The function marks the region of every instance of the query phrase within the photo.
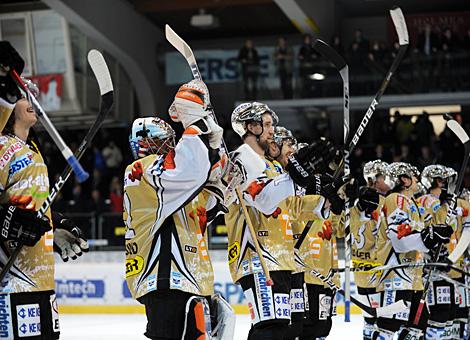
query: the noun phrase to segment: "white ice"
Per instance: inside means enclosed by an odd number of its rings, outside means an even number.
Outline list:
[[[63,314],[60,316],[61,340],[81,340],[85,339],[90,340],[142,340],[147,339],[143,334],[145,329],[146,321],[144,314]],[[344,315],[339,315],[334,318],[332,330],[328,339],[346,339],[351,340],[358,339],[362,339],[362,317],[359,315],[352,315],[351,323],[344,323]],[[237,315],[237,320],[235,336],[234,340],[245,340],[250,327],[249,315]]]

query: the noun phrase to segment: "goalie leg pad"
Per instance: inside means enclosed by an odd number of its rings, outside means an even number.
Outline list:
[[[185,315],[185,319],[182,340],[210,340],[212,336],[211,331],[211,317],[209,303],[207,299],[203,297],[199,296],[193,296],[188,299],[186,304]]]
[[[219,294],[212,295],[212,318],[213,322],[212,335],[213,335],[212,339],[217,340],[229,339],[233,339],[236,319],[235,313],[229,303]]]
[[[424,338],[424,333],[422,330],[411,327],[403,327],[398,333],[397,339],[400,340],[423,340]],[[427,333],[426,336],[427,338]]]
[[[319,285],[307,284],[309,310],[305,313],[306,317],[304,321],[304,325],[300,339],[310,339],[314,337],[325,337],[329,335],[331,329],[332,323],[331,317],[333,313],[333,293],[331,290]]]
[[[395,332],[382,328],[376,328],[375,331],[373,338],[373,340],[393,340],[395,333]]]

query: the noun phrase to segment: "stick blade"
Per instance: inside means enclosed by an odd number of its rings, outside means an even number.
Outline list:
[[[88,60],[89,64],[92,69],[99,86],[100,94],[103,95],[109,92],[113,91],[113,85],[110,74],[109,70],[102,54],[96,49],[91,49],[88,54]]]
[[[456,121],[452,119],[453,120],[448,120],[447,123],[446,122],[448,128],[453,131],[455,135],[459,138],[462,143],[463,144],[464,144],[469,141],[469,137],[468,135],[461,125]]]
[[[456,246],[452,252],[448,257],[448,258],[452,263],[456,263],[463,254],[470,244],[470,228],[464,228],[461,236]]]
[[[396,7],[390,10],[390,14],[396,30],[398,37],[400,46],[401,45],[408,45],[409,43],[409,39],[407,27],[405,19],[402,10],[398,7]]]
[[[327,59],[333,63],[336,68],[337,68],[339,72],[341,70],[347,66],[345,61],[344,58],[339,55],[335,49],[334,49],[325,42],[319,39],[317,39],[313,47],[315,50],[321,54]]]
[[[167,24],[165,26],[165,35],[168,42],[174,47],[187,59],[194,59],[194,56],[192,51],[188,44]]]

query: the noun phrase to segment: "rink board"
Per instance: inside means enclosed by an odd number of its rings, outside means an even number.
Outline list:
[[[132,298],[125,280],[124,254],[120,252],[93,252],[85,255],[84,259],[78,262],[61,263],[57,260],[56,271],[56,290],[60,311],[64,313],[113,313],[117,314],[128,313],[144,313],[143,307]],[[215,291],[223,295],[231,304],[238,314],[247,314],[248,310],[241,287],[233,283],[229,270],[227,261],[224,260],[226,252],[211,253],[216,258],[213,262],[215,277]],[[337,294],[338,314],[344,311],[343,297]],[[353,278],[351,276],[352,288],[352,294],[356,291]],[[353,306],[352,313],[361,313],[357,307]]]

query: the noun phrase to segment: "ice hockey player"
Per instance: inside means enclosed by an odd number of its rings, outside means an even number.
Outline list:
[[[353,268],[366,268],[378,265],[376,253],[376,237],[380,221],[380,213],[384,198],[377,190],[382,192],[386,192],[390,189],[384,182],[385,171],[388,164],[380,160],[375,160],[366,163],[363,169],[363,175],[367,185],[359,188],[356,182],[348,186],[347,190],[353,206],[350,210],[350,224]],[[364,304],[375,308],[380,305],[380,294],[376,289],[376,284],[373,279],[373,272],[353,272],[358,294],[357,298],[361,300]],[[364,320],[363,339],[372,339],[375,328],[376,318],[363,311]]]
[[[124,180],[124,219],[126,226],[126,280],[133,297],[145,306],[147,319],[146,336],[151,339],[209,339],[211,335],[209,301],[213,291],[213,271],[208,251],[206,230],[210,198],[208,192],[202,190],[218,157],[213,157],[220,148],[223,130],[208,113],[210,103],[208,90],[205,84],[196,79],[180,87],[169,110],[171,119],[182,124],[185,131],[175,147],[175,133],[167,123],[156,117],[138,118],[133,123],[130,138],[130,145],[135,161],[126,168]]]
[[[25,63],[13,47],[8,42],[2,41],[0,45],[0,113],[3,117],[7,116],[0,139],[0,219],[2,225],[1,232],[0,262],[3,268],[14,249],[20,244],[24,245],[14,264],[1,283],[1,292],[0,296],[3,316],[0,337],[11,339],[58,339],[60,333],[56,299],[54,289],[54,249],[58,250],[63,260],[74,259],[88,249],[88,244],[81,237],[81,231],[72,221],[59,214],[53,214],[54,232],[52,231],[51,214],[49,209],[43,219],[37,218],[37,212],[49,194],[49,183],[46,165],[35,143],[31,140],[30,133],[38,118],[28,99],[28,95],[19,90],[7,72],[14,68],[20,75]],[[38,88],[28,81],[28,88],[34,93]],[[17,321],[18,315],[22,317],[22,322]]]
[[[461,297],[457,300],[455,295],[460,291],[453,284],[444,279],[437,277],[431,277],[431,283],[428,292],[428,297],[427,301],[430,313],[426,335],[426,339],[455,338],[460,339],[460,322],[456,322],[454,327],[454,321],[457,311],[456,300],[460,303]],[[419,200],[424,208],[429,219],[434,223],[438,223],[445,224],[448,209],[452,209],[451,204],[452,197],[448,192],[449,185],[455,185],[457,174],[453,169],[440,165],[430,165],[423,170],[421,181],[428,191],[427,195],[422,196]],[[457,243],[462,231],[463,225],[470,226],[470,218],[468,214],[470,206],[465,200],[457,199],[457,208],[450,213],[452,217],[450,224],[454,230],[450,243],[443,247],[437,258],[438,262],[444,262]],[[443,276],[448,275],[450,278],[462,280],[462,275],[454,271],[447,273],[442,273]],[[431,258],[436,258],[432,251]]]
[[[286,199],[300,193],[300,188],[308,185],[316,172],[324,172],[337,151],[330,143],[322,141],[313,144],[290,156],[286,168],[287,172],[280,174],[278,168],[264,156],[274,138],[274,127],[277,122],[277,115],[267,105],[256,102],[240,104],[232,113],[232,128],[266,163],[266,171],[244,191],[244,198],[249,208],[250,217],[254,224],[256,239],[251,238],[240,206],[233,204],[224,218],[228,227],[229,247],[229,264],[233,280],[241,285],[250,309],[253,327],[250,331],[249,339],[282,339],[289,326],[291,310],[290,300],[291,282],[291,272],[295,270],[292,234]],[[267,286],[265,274],[261,271],[260,256],[264,257],[275,286]],[[253,242],[258,242],[263,254],[256,254]]]
[[[396,162],[387,166],[386,183],[391,188],[391,192],[386,198],[382,209],[384,220],[379,227],[377,243],[377,261],[384,265],[411,262],[415,262],[423,258],[424,253],[437,247],[441,243],[448,243],[452,232],[452,227],[443,225],[429,225],[425,226],[418,203],[413,199],[413,195],[417,188],[419,172],[416,168],[408,163]],[[426,328],[428,315],[426,308],[424,308],[418,324],[414,325],[415,315],[424,289],[422,269],[388,269],[378,274],[377,287],[381,294],[381,306],[385,306],[400,300],[411,301],[410,311],[395,314],[392,318],[384,317],[379,317],[377,321],[378,333],[378,339],[392,339],[397,331],[399,339],[423,337]]]

